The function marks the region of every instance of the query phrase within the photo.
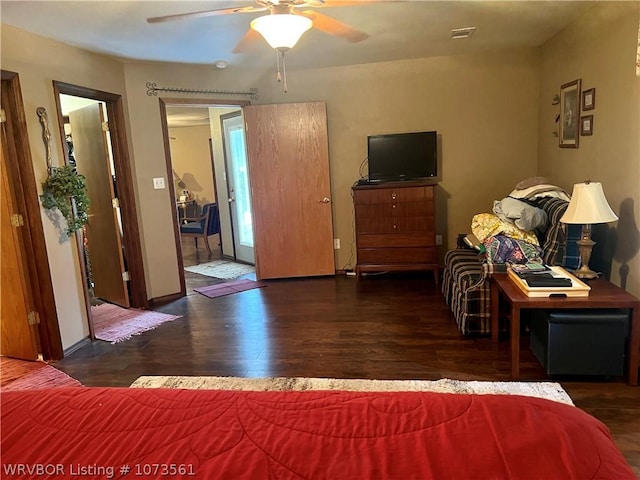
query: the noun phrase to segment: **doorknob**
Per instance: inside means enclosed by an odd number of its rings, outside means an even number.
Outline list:
[[[330,199],[328,197],[324,197],[323,199],[318,202],[322,203],[330,203]]]

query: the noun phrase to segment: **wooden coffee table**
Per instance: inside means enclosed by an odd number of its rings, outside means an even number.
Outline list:
[[[491,296],[491,322],[492,340],[497,343],[499,331],[500,300],[506,301],[509,307],[508,318],[510,322],[511,357],[511,375],[513,379],[519,379],[520,361],[520,313],[522,309],[611,309],[626,308],[631,309],[630,329],[627,347],[628,363],[627,367],[628,383],[632,385],[638,385],[638,370],[640,366],[640,300],[621,288],[614,285],[606,279],[595,279],[588,282],[591,289],[588,297],[572,297],[562,298],[554,297],[542,298],[528,297],[509,277],[507,273],[496,273],[492,275]]]

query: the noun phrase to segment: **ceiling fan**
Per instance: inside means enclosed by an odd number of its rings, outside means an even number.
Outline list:
[[[203,11],[168,15],[148,18],[147,23],[156,23],[193,18],[241,13],[269,12],[269,14],[255,19],[250,23],[251,27],[233,50],[234,53],[242,53],[260,37],[256,33],[260,33],[273,48],[282,52],[291,48],[295,45],[304,32],[313,27],[324,32],[344,39],[354,44],[368,38],[367,34],[329,16],[310,10],[298,10],[305,7],[349,6],[375,2],[380,0],[341,1],[319,0],[255,0],[258,5],[252,6],[207,10]]]

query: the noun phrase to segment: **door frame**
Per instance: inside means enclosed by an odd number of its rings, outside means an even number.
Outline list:
[[[7,137],[9,153],[7,163],[10,181],[14,188],[17,202],[25,217],[23,232],[24,247],[26,251],[26,258],[34,304],[40,316],[38,327],[41,354],[45,360],[61,360],[64,355],[46,246],[44,231],[41,218],[41,209],[29,142],[27,125],[18,73],[5,70],[1,70],[2,89],[6,91],[9,104],[7,111]]]
[[[142,252],[140,244],[140,234],[134,190],[134,180],[132,175],[125,126],[125,120],[122,96],[120,95],[58,81],[53,80],[53,87],[58,116],[58,124],[62,145],[65,139],[64,122],[60,101],[60,94],[82,97],[106,103],[116,177],[117,193],[120,205],[123,231],[123,242],[126,254],[127,268],[129,272],[131,294],[130,298],[131,306],[145,309],[149,307],[149,303],[147,295]],[[87,313],[91,319],[88,287],[85,280],[84,262],[80,262],[83,272],[83,288],[85,295]],[[83,255],[81,234],[76,234],[78,252],[82,260]],[[69,162],[67,149],[63,148],[65,163]]]
[[[167,119],[167,107],[178,106],[223,107],[226,106],[237,106],[241,108],[252,103],[250,101],[242,100],[200,99],[186,98],[169,98],[159,97],[159,103],[161,126],[163,137],[167,178],[173,178],[172,162],[169,131]],[[186,296],[186,287],[179,226],[177,222],[173,221],[174,234],[176,249],[176,255],[179,273],[180,291],[177,298]],[[173,181],[168,183],[170,206],[173,220],[178,218],[177,206],[173,200],[175,197],[175,191]],[[217,185],[215,185],[216,201],[217,203]],[[214,179],[215,177],[215,168],[214,170]]]

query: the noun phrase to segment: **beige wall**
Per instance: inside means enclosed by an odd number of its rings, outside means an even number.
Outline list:
[[[53,166],[60,166],[64,162],[52,82],[56,80],[124,95],[124,79],[122,63],[55,42],[3,24],[1,29],[2,51],[1,65],[3,70],[13,71],[19,74],[36,181],[39,186],[46,178],[46,160],[41,127],[36,111],[37,107],[43,106],[48,113],[52,142]],[[89,335],[78,252],[75,241],[69,241],[66,237],[62,238],[43,208],[42,218],[63,347],[68,348]]]
[[[210,132],[209,125],[169,128],[172,168],[184,184],[183,188],[178,187],[176,180],[176,196],[180,195],[183,189],[188,190],[191,196],[200,207],[206,203],[215,202],[215,192],[213,182],[213,174],[211,156],[209,145]]]
[[[604,235],[596,249],[611,250],[613,257],[610,280],[640,297],[640,234],[638,230],[640,223],[640,79],[635,74],[635,60],[640,10],[640,2],[613,2],[597,6],[587,15],[543,46],[539,130],[539,174],[546,176],[571,192],[573,184],[588,179],[601,182],[610,205],[621,220],[609,225],[609,235]],[[554,119],[560,107],[551,105],[552,96],[559,93],[560,85],[581,78],[583,89],[596,88],[595,109],[587,113],[594,116],[594,135],[581,137],[578,149],[558,148],[558,138],[551,135],[555,128]]]
[[[283,93],[279,84],[269,79],[269,91],[261,90],[261,101],[277,103],[301,101],[323,101],[327,103],[334,221],[334,235],[341,240],[342,249],[337,252],[336,268],[353,265],[353,215],[350,187],[359,177],[359,168],[366,156],[366,139],[369,134],[438,130],[440,145],[439,184],[437,195],[438,234],[444,235],[445,242],[439,253],[441,258],[446,248],[454,246],[457,232],[469,232],[472,215],[479,212],[491,211],[493,200],[502,198],[510,192],[518,181],[535,173],[537,168],[537,140],[539,69],[539,52],[532,49],[478,55],[443,57],[301,71],[288,71],[289,93]]]

